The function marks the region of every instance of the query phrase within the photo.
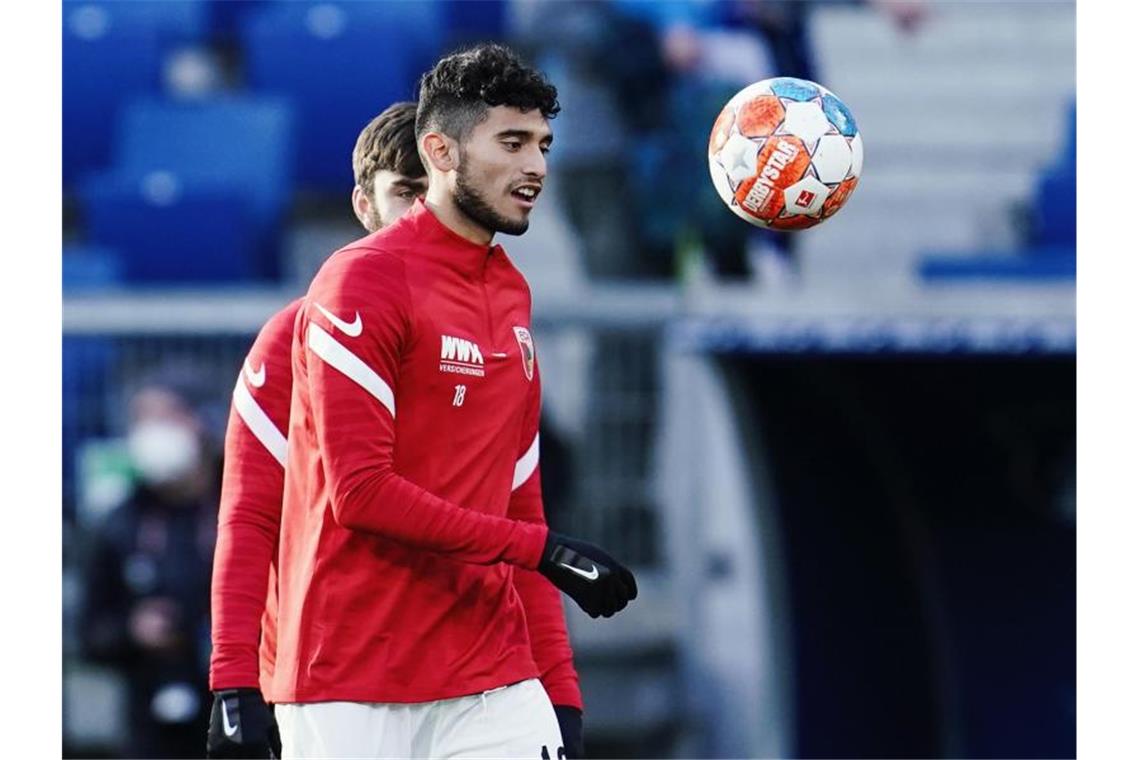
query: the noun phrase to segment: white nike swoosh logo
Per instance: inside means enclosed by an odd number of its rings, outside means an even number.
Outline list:
[[[361,316],[357,310],[354,321],[350,323],[342,320],[338,318],[318,303],[314,305],[335,327],[343,332],[350,337],[358,337],[362,332],[363,327]]]
[[[226,736],[233,737],[237,732],[238,728],[239,727],[230,723],[228,715],[224,702],[221,704],[221,710],[223,717],[223,725]]]
[[[594,581],[598,579],[600,573],[597,567],[591,564],[591,572],[588,572],[576,567],[563,563],[558,563],[563,567],[573,572],[590,581]]]
[[[244,371],[249,382],[253,387],[258,388],[262,387],[265,383],[266,375],[264,361],[258,370],[254,372],[247,358],[244,365]]]

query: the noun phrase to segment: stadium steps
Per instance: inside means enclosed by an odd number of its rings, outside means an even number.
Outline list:
[[[915,259],[921,250],[977,249],[1015,241],[1017,208],[1030,201],[1037,175],[1061,149],[1067,118],[1066,104],[1075,93],[1075,10],[1071,2],[1032,3],[958,2],[935,2],[928,22],[912,37],[896,31],[886,17],[855,7],[821,7],[812,20],[822,82],[842,96],[855,112],[865,141],[865,168],[861,185],[837,220],[799,235],[805,279],[814,282],[882,278],[906,280],[913,276]]]
[[[925,221],[920,225],[898,224],[892,218],[889,237],[884,236],[882,227],[875,225],[822,226],[808,233],[814,238],[830,238],[831,243],[853,250],[874,250],[879,255],[897,255],[901,261],[917,247],[933,247],[949,249],[957,247],[978,248],[1010,234],[1005,228],[1008,216],[1015,212],[1017,199],[1027,197],[1033,190],[1033,178],[1021,172],[1005,172],[991,175],[991,182],[980,186],[969,173],[945,172],[936,186],[931,186],[927,177],[910,171],[892,171],[869,176],[860,185],[844,213],[861,213],[866,209],[890,208],[892,215],[902,219],[920,218]]]

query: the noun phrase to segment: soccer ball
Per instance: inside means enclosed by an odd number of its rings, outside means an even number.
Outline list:
[[[756,226],[782,230],[798,230],[815,226],[835,214],[845,203],[859,182],[863,160],[862,140],[852,113],[836,95],[817,83],[789,76],[759,81],[741,90],[727,103],[713,125],[709,143],[709,166],[713,184],[724,203],[738,216]]]

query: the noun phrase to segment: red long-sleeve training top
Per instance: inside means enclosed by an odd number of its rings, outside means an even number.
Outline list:
[[[276,564],[281,515],[292,375],[290,354],[294,322],[302,301],[297,299],[272,317],[260,331],[247,356],[235,386],[225,440],[225,454],[211,592],[212,644],[210,670],[210,689],[260,687],[264,694],[270,685],[275,656],[276,624]]]
[[[261,686],[273,701],[420,701],[467,694],[538,674],[554,703],[582,707],[558,591],[534,571],[545,531],[537,463],[540,380],[529,330],[530,304],[526,283],[499,247],[478,246],[453,234],[420,203],[401,221],[336,253],[318,276],[295,324],[293,401],[285,505],[280,526],[280,628],[274,669],[272,615],[267,615],[261,655]],[[269,575],[239,568],[264,561],[261,551],[229,550],[230,583],[221,582],[227,562],[221,538],[215,571],[213,688],[250,684],[257,621],[253,585]],[[273,448],[240,411],[240,384],[226,447],[269,455]],[[271,338],[268,324],[252,350],[243,382],[256,402],[272,382],[269,376],[258,387],[261,345],[279,355],[281,337]],[[293,326],[292,316],[284,312],[270,324]],[[246,579],[243,593],[226,595],[241,579]],[[263,510],[243,508],[258,520]],[[244,501],[227,511],[242,514]]]

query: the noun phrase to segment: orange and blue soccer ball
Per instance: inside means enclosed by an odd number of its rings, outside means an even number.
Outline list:
[[[709,142],[709,166],[713,184],[724,203],[738,216],[756,226],[782,230],[798,230],[815,226],[835,214],[846,202],[859,182],[863,161],[862,139],[851,111],[834,93],[812,81],[782,76],[754,83],[741,90],[727,103],[714,123]]]

